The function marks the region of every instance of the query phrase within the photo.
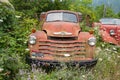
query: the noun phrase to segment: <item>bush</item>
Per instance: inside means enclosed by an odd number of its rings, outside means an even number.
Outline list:
[[[1,25],[0,30],[2,32],[9,32],[13,30],[15,26],[16,20],[15,15],[15,11],[14,10],[9,4],[5,3],[0,3],[0,15],[1,13],[0,18],[1,22],[0,23],[0,27]]]
[[[20,71],[18,70],[26,67],[28,67],[26,63],[25,65],[25,57],[28,52],[24,50],[27,48],[27,38],[30,33],[30,29],[33,27],[33,23],[35,23],[35,21],[31,19],[27,18],[20,18],[21,21],[19,21],[16,17],[16,13],[14,9],[13,8],[9,8],[8,4],[4,3],[0,3],[1,4],[0,7],[1,7],[0,10],[0,14],[3,14],[1,15],[0,16],[0,22],[1,20],[0,25],[0,80],[5,80],[16,79],[18,78],[16,74]],[[22,16],[23,14],[17,12],[17,15],[21,14],[20,15]]]

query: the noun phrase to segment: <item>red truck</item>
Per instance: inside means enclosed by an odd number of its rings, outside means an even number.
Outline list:
[[[97,63],[97,59],[94,58],[95,52],[96,39],[92,33],[90,32],[82,32],[81,27],[80,29],[79,23],[81,20],[81,13],[77,12],[74,12],[66,10],[53,10],[51,11],[45,12],[41,14],[40,19],[43,24],[42,25],[42,30],[33,30],[31,34],[29,36],[28,46],[30,50],[30,54],[29,61],[33,63],[38,63],[41,65],[50,65],[55,66],[59,65],[64,62],[65,63],[69,63],[73,65],[86,66],[92,66],[96,64]]]
[[[95,25],[99,26],[100,30],[100,34],[102,38],[103,41],[106,42],[117,45],[119,46],[120,44],[120,19],[112,18],[103,18],[98,21],[100,22]]]

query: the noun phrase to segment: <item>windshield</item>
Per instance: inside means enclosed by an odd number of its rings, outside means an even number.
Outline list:
[[[120,25],[120,19],[111,19],[107,18],[109,19],[105,18],[107,19],[100,19],[100,22],[103,24],[107,24],[116,25]]]
[[[115,19],[115,23],[116,25],[120,25],[120,19]]]
[[[60,21],[73,22],[77,22],[77,18],[75,14],[63,12],[59,13],[60,12],[55,12],[53,13],[49,13],[47,16],[46,22],[47,21]]]

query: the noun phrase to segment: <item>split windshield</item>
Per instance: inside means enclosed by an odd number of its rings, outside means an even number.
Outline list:
[[[120,25],[120,19],[111,19],[107,18],[109,19],[105,18],[107,19],[100,19],[100,21],[102,24],[106,24],[107,26],[107,24],[114,25]]]
[[[47,17],[46,21],[51,22],[59,21],[72,22],[77,22],[77,18],[75,14],[64,12],[56,12],[52,13],[49,13],[47,16]]]

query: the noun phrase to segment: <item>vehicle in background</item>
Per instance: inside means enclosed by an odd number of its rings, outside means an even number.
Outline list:
[[[97,27],[98,25],[100,29],[99,32],[100,30],[100,34],[101,36],[103,41],[113,44],[118,45],[120,45],[120,19],[112,18],[103,18],[98,21],[101,23],[97,23]]]

